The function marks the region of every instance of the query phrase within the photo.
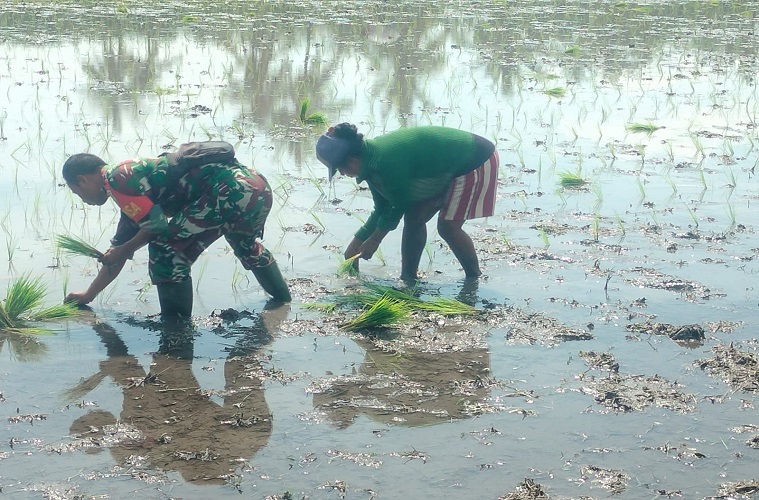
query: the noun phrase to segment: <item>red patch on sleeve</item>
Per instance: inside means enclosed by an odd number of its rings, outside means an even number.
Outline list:
[[[111,186],[107,178],[104,177],[107,194],[115,200],[121,209],[128,217],[136,222],[140,221],[148,215],[154,204],[150,198],[146,196],[136,196],[126,195],[115,190]]]

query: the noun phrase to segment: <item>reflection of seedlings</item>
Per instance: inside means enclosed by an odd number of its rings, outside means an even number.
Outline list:
[[[646,133],[650,135],[657,130],[664,127],[658,126],[650,122],[646,123],[628,123],[626,126],[626,130],[630,132],[637,133]]]
[[[705,175],[705,171],[703,165],[700,165],[700,166],[698,170],[699,174],[699,178],[701,182],[703,189],[706,190],[707,188],[707,184]]]
[[[697,155],[701,156],[701,158],[705,158],[706,156],[704,152],[704,148],[700,138],[697,134],[691,134],[691,139],[696,149]]]
[[[727,208],[728,215],[730,219],[731,225],[731,226],[735,226],[736,224],[737,215],[736,212],[735,207],[733,203],[728,203]]]
[[[686,206],[686,208],[690,217],[693,222],[695,227],[698,228],[699,226],[699,222],[694,209],[689,208],[691,207]]]
[[[728,169],[726,172],[728,183],[726,187],[731,188],[731,189],[736,187],[737,185],[737,180],[734,172],[732,169]]]
[[[609,151],[612,158],[612,160],[616,160],[616,150],[615,146],[613,142],[611,142],[607,144]]]
[[[623,236],[626,234],[626,230],[624,222],[619,214],[615,214],[615,215],[617,223]]]

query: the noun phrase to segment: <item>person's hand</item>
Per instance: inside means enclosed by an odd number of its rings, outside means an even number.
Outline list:
[[[379,246],[380,242],[373,238],[369,238],[361,244],[360,248],[361,258],[368,260],[372,257],[377,250]]]
[[[71,292],[65,297],[64,302],[68,302],[73,303],[80,305],[85,305],[93,301],[95,297],[91,297],[87,292]]]
[[[345,251],[343,255],[344,259],[348,260],[352,258],[361,253],[361,246],[364,241],[353,237],[353,239],[348,246]],[[359,259],[353,259],[353,267],[357,272],[359,269]]]
[[[128,259],[132,257],[132,252],[125,248],[125,245],[110,247],[99,260],[104,265],[108,267],[124,264]]]

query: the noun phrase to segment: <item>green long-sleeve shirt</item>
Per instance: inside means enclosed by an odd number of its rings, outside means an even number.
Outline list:
[[[374,209],[365,223],[356,233],[357,238],[365,240],[378,228],[385,231],[390,231],[396,228],[407,209],[415,203],[444,195],[453,179],[478,167],[493,153],[494,145],[488,141],[469,132],[456,129],[436,126],[420,126],[400,129],[373,139],[365,139],[363,144],[362,165],[356,182],[366,181],[374,201]]]

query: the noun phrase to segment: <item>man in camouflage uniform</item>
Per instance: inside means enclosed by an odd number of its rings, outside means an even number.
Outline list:
[[[205,249],[223,235],[244,267],[252,272],[263,289],[279,302],[290,302],[291,296],[274,257],[261,243],[266,219],[272,205],[272,191],[265,178],[233,160],[226,163],[210,163],[181,170],[166,156],[150,159],[127,160],[115,166],[109,166],[100,158],[89,153],[73,154],[63,165],[63,176],[69,188],[87,204],[103,205],[109,197],[117,202],[123,212],[110,248],[100,261],[104,264],[87,291],[68,294],[67,299],[85,305],[115,279],[136,250],[147,244],[149,249],[149,271],[152,282],[157,286],[162,315],[190,317],[192,310],[192,295],[191,266]]]

